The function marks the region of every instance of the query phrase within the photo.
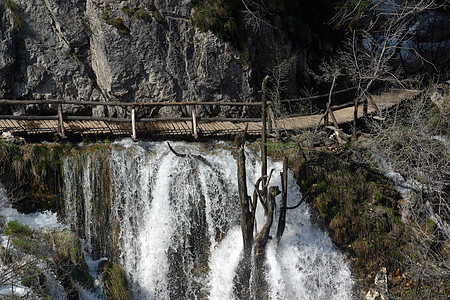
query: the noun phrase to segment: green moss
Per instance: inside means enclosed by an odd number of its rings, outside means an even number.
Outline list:
[[[106,20],[106,21],[107,24],[112,26],[116,28],[119,35],[126,35],[130,34],[130,29],[124,24],[122,19],[120,18],[113,18],[111,19]]]
[[[6,235],[10,235],[14,234],[15,235],[26,236],[30,237],[32,235],[32,231],[31,230],[28,226],[24,225],[21,224],[14,220],[9,222],[8,221],[7,228],[4,229],[3,233]]]
[[[68,273],[73,278],[79,281],[83,285],[89,288],[93,286],[93,281],[90,275],[89,270],[84,258],[80,243],[76,234],[68,229],[60,231],[54,232],[50,234],[51,243],[55,251],[51,255],[56,264],[61,268],[63,273]]]
[[[149,18],[149,14],[145,9],[141,8],[137,9],[133,14],[133,16],[137,19],[144,20],[148,20]]]
[[[152,13],[153,16],[158,23],[163,23],[164,21],[164,17],[160,14],[155,5],[146,3],[146,6]]]
[[[20,29],[22,26],[22,20],[19,14],[18,13],[19,8],[17,4],[14,0],[6,0],[5,5],[6,8],[10,10],[12,19],[13,21],[13,28],[16,30],[20,30]]]
[[[129,284],[124,269],[119,265],[115,263],[109,261],[104,265],[102,275],[105,288],[105,292],[107,299],[116,300],[123,300],[130,299],[129,292]]]
[[[13,244],[16,248],[25,253],[32,254],[37,254],[38,252],[38,245],[36,241],[28,238],[14,238],[12,241]]]
[[[310,200],[320,216],[322,221],[329,229],[330,236],[337,245],[348,249],[359,258],[356,264],[357,269],[366,272],[378,271],[382,266],[387,265],[398,268],[402,267],[404,256],[394,256],[392,252],[403,249],[399,237],[405,229],[400,221],[397,202],[400,198],[397,192],[388,184],[388,180],[378,173],[371,170],[366,166],[353,163],[347,157],[339,158],[326,153],[316,153],[311,160],[302,166],[297,177],[302,178],[301,187],[303,192],[310,192]]]
[[[127,6],[121,8],[121,12],[130,17],[133,15],[133,11]]]

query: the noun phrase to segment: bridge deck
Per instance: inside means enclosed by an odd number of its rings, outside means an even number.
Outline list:
[[[129,136],[131,131],[131,123],[123,122],[114,122],[83,120],[81,121],[71,120],[66,120],[64,123],[65,134],[69,136],[74,135],[86,135]],[[12,134],[26,137],[30,136],[49,135],[58,133],[58,120],[22,120],[0,119],[0,132],[11,132]],[[192,137],[192,125],[190,121],[163,122],[155,122],[136,122],[136,129],[137,136],[174,137]],[[248,123],[248,135],[260,135],[262,130],[262,126],[261,122],[242,122],[238,123],[226,122],[199,122],[197,126],[200,137],[221,137],[233,135],[242,130]],[[322,115],[312,115],[310,116],[304,116],[287,118],[275,121],[278,129],[285,130],[291,130],[309,128],[314,127],[318,125]],[[420,91],[410,90],[400,90],[372,97],[380,109],[385,109],[393,106],[403,100],[417,95]],[[336,118],[339,124],[350,122],[353,120],[353,107],[346,107],[339,109],[333,110]],[[375,110],[369,103],[368,112],[372,112]],[[362,105],[359,106],[359,116],[362,116]]]

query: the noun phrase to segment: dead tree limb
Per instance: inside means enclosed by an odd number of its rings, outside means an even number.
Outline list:
[[[284,232],[286,219],[287,196],[287,169],[288,159],[289,158],[285,157],[283,163],[283,172],[281,172],[282,184],[282,197],[280,207],[280,211],[276,236],[277,238],[277,242],[278,244]]]
[[[260,232],[256,235],[255,242],[255,267],[256,299],[268,299],[268,284],[265,277],[266,271],[266,267],[264,263],[264,260],[266,256],[266,247],[268,242],[270,229],[272,225],[273,221],[273,217],[275,204],[275,198],[280,192],[278,186],[270,186],[267,197],[268,207],[268,212],[266,222]]]
[[[253,241],[254,212],[253,209],[256,209],[256,203],[252,203],[250,198],[247,193],[246,175],[245,162],[245,155],[244,150],[246,130],[242,130],[236,137],[237,165],[238,163],[238,189],[241,211],[241,227],[243,236],[244,246],[244,251],[251,252]]]
[[[169,148],[174,155],[178,157],[185,157],[188,155],[184,154],[181,154],[175,151],[171,146],[169,142],[167,142]]]
[[[169,148],[174,155],[178,157],[186,157],[190,156],[199,160],[205,164],[209,166],[211,166],[211,165],[204,157],[200,155],[182,154],[175,151],[171,146],[169,142],[167,142]]]

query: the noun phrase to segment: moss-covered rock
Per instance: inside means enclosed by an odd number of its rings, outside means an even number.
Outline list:
[[[327,228],[328,232],[334,243],[350,255],[353,262],[354,270],[362,279],[362,291],[373,284],[373,277],[381,268],[386,267],[390,273],[399,270],[404,270],[404,259],[402,255],[408,241],[408,229],[400,220],[400,205],[401,197],[389,183],[387,178],[363,164],[353,160],[350,151],[337,156],[324,152],[318,152],[309,160],[302,165],[297,175],[300,180],[302,191],[310,193],[309,202],[318,212],[320,222]]]
[[[69,144],[28,144],[20,145],[9,142],[0,141],[0,180],[9,194],[10,199],[18,210],[25,213],[34,212],[38,210],[57,210],[62,206],[61,187],[61,158],[73,147]]]
[[[73,280],[75,280],[87,288],[93,288],[93,280],[89,272],[88,266],[86,264],[80,242],[77,235],[72,231],[65,229],[65,230],[53,232],[49,234],[49,244],[52,245],[53,250],[51,256],[58,267],[61,274],[67,274]]]
[[[104,291],[108,300],[126,300],[130,299],[129,286],[128,280],[125,272],[123,268],[119,265],[111,261],[107,261],[103,266],[102,276],[103,280],[104,287]]]

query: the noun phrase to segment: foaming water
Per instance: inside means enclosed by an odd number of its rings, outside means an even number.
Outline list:
[[[186,157],[178,157],[171,152],[165,143],[153,142],[135,144],[127,140],[114,144],[110,155],[111,199],[111,219],[117,220],[119,225],[118,241],[121,261],[130,279],[133,299],[233,299],[234,279],[243,247],[241,231],[239,224],[240,210],[237,188],[237,164],[232,152],[225,144],[204,150],[205,145],[176,142],[172,143],[177,152],[191,154]],[[272,240],[268,245],[266,278],[269,283],[270,299],[352,299],[352,281],[350,272],[341,255],[337,252],[328,236],[312,225],[308,205],[303,204],[296,209],[287,211],[286,229],[279,246]],[[70,200],[74,193],[72,187],[80,182],[84,185],[84,207],[90,210],[89,197],[94,176],[83,173],[81,180],[70,171],[71,162],[66,160],[64,165],[66,208],[74,207]],[[246,150],[247,183],[250,196],[260,171],[257,154]],[[294,179],[290,176],[288,196],[288,202],[291,207],[302,198]],[[271,162],[268,167],[275,169],[271,185],[280,185],[281,164]],[[257,224],[260,229],[266,220],[260,208],[257,213]],[[86,237],[95,236],[95,227],[85,225]],[[89,224],[90,212],[84,212],[84,224]],[[270,235],[274,236],[277,222],[275,221]],[[78,216],[68,213],[68,220],[72,220]],[[198,159],[195,155],[201,155],[204,159]],[[277,198],[277,208],[281,199]]]
[[[28,214],[23,214],[17,211],[10,203],[7,197],[6,192],[1,182],[0,183],[0,216],[4,217],[6,221],[16,221],[21,224],[29,226],[32,229],[40,229],[45,227],[50,228],[62,228],[67,227],[58,221],[56,213],[50,211],[46,211]]]

